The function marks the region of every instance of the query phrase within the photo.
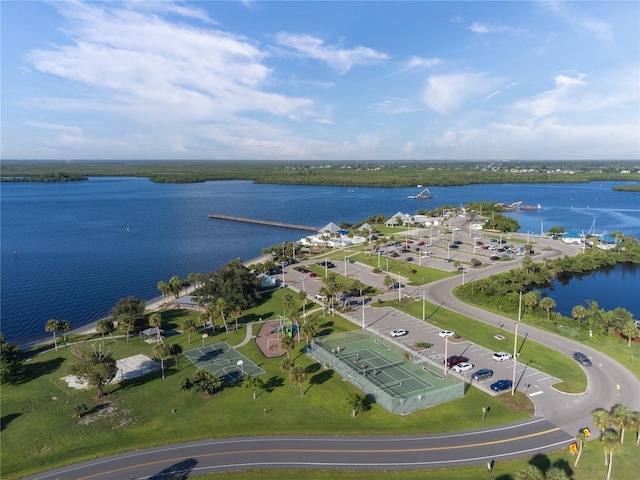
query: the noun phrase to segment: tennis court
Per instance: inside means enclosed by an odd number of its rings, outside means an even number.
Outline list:
[[[352,331],[314,339],[308,349],[308,353],[316,360],[330,367],[355,386],[375,399],[377,403],[392,413],[405,414],[464,396],[464,383],[453,376],[442,377],[437,365],[431,364],[429,360],[372,332],[366,331]]]
[[[184,351],[183,354],[191,363],[201,370],[206,370],[215,376],[219,376],[222,380],[223,385],[229,385],[238,382],[245,376],[256,376],[264,374],[265,371],[225,342],[221,342],[213,344],[199,347]]]

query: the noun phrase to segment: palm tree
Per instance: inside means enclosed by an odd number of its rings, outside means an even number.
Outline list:
[[[188,341],[190,345],[191,343],[191,335],[196,331],[197,327],[195,321],[191,318],[189,318],[183,322],[183,332],[187,333],[188,337]],[[207,318],[206,314],[204,317]],[[206,325],[206,320],[205,323]]]
[[[620,432],[620,440],[621,446],[624,442],[625,429],[631,425],[633,421],[633,414],[632,410],[628,407],[624,405],[618,404],[613,407],[611,411],[611,421],[616,424]]]
[[[612,423],[610,414],[606,409],[598,408],[592,412],[593,420],[595,426],[600,429],[602,435],[606,429],[610,427]]]
[[[183,280],[178,276],[177,275],[172,277],[171,278],[169,282],[169,286],[174,296],[174,300],[177,300],[179,297],[184,284]]]
[[[307,374],[303,367],[295,366],[289,373],[290,379],[294,387],[299,385],[302,398],[304,395],[304,391],[302,385],[307,379]]]
[[[532,312],[535,308],[540,302],[540,291],[532,290],[523,295],[523,301],[525,308]]]
[[[300,333],[305,336],[307,345],[310,341],[310,338],[316,335],[318,331],[318,325],[315,321],[308,319],[304,319],[303,323],[300,326]]]
[[[203,327],[204,332],[206,332],[207,327],[207,323],[211,321],[211,316],[208,312],[206,313],[202,313],[198,315],[198,319],[202,325]],[[208,306],[213,304],[211,304],[207,304],[207,308]]]
[[[364,290],[368,287],[364,284],[364,283],[359,280],[355,279],[351,285],[352,288],[358,291],[362,298]]]
[[[130,334],[136,327],[136,320],[133,316],[124,314],[118,317],[118,328],[125,332],[126,336],[126,343],[129,343],[129,338]]]
[[[106,318],[98,321],[96,325],[96,329],[97,333],[101,334],[103,345],[104,343],[104,335],[108,333],[113,337],[112,332],[116,329],[113,322],[110,318]]]
[[[175,343],[170,346],[169,347],[169,355],[173,356],[174,358],[175,364],[177,368],[178,365],[178,359],[179,355],[183,352],[183,347],[179,344]]]
[[[578,305],[577,305],[572,308],[571,314],[572,318],[576,319],[581,321],[585,319],[587,315],[587,310],[584,306]]]
[[[383,280],[383,284],[386,288],[391,289],[396,283],[396,281],[390,275],[386,275]]]
[[[256,392],[258,388],[264,388],[264,382],[259,377],[247,376],[243,382],[244,387],[252,390],[252,397],[255,401],[256,397]]]
[[[350,392],[345,399],[345,404],[351,412],[351,417],[355,417],[360,410],[364,407],[365,399],[366,398],[362,395],[354,392]]]
[[[165,303],[165,299],[167,294],[170,293],[171,289],[170,285],[163,281],[159,281],[157,284],[157,288],[161,291],[162,297],[162,301],[163,305]]]
[[[282,301],[283,307],[285,311],[284,315],[285,321],[287,317],[287,312],[293,308],[295,304],[295,300],[291,294],[286,294],[283,299]]]
[[[160,333],[160,331],[162,324],[162,317],[160,313],[153,313],[149,318],[149,322],[150,326],[156,329],[156,341],[159,343],[163,343],[162,337]]]
[[[578,434],[576,435],[576,439],[578,446],[578,451],[575,462],[574,463],[574,467],[577,467],[582,453],[583,448],[587,438],[583,430],[580,430]]]
[[[631,417],[631,421],[628,428],[632,429],[634,430],[636,434],[636,445],[640,445],[640,412],[633,412]]]
[[[306,316],[306,310],[307,294],[304,290],[300,290],[298,293],[298,296],[300,301],[302,305],[303,311],[303,317]]]
[[[225,313],[228,307],[226,301],[221,297],[220,297],[216,300],[215,305],[216,308],[219,313],[219,318],[221,321],[225,329],[225,332],[228,333],[228,327],[226,319]]]
[[[66,333],[71,330],[71,326],[69,322],[65,320],[61,320],[58,324],[58,331],[63,333],[63,341],[65,345],[67,344]]]
[[[235,321],[235,330],[238,330],[238,320],[241,315],[242,317],[242,309],[239,307],[235,307],[237,308],[232,309],[230,313],[230,314]]]
[[[609,429],[603,433],[600,437],[600,444],[603,449],[605,456],[605,466],[608,465],[607,480],[610,480],[612,466],[613,452],[617,450],[621,445],[619,441],[619,436],[617,432],[613,429]]]
[[[540,302],[540,307],[547,312],[548,316],[548,320],[550,320],[551,311],[556,305],[556,303],[552,298],[548,297],[544,297]]]
[[[54,347],[57,352],[57,339],[56,334],[58,330],[59,326],[59,321],[54,319],[49,319],[51,320],[48,320],[45,326],[45,330],[48,332],[53,332]]]
[[[291,337],[286,334],[284,334],[280,340],[280,345],[281,345],[283,349],[285,349],[287,354],[287,358],[290,358],[290,351],[294,348],[295,344],[295,340],[291,335]]]
[[[295,365],[293,361],[289,359],[286,359],[281,362],[280,367],[281,370],[287,373],[291,372],[295,366]]]
[[[621,331],[622,335],[626,337],[628,341],[628,348],[631,344],[631,340],[638,336],[638,328],[634,320],[629,320],[622,325]]]
[[[161,361],[162,378],[165,379],[164,366],[164,358],[170,355],[169,347],[163,344],[159,343],[154,345],[152,352],[153,356]]]

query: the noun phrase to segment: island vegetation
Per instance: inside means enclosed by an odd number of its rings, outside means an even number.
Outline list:
[[[361,161],[339,162],[227,161],[93,161],[54,162],[50,161],[3,161],[0,167],[0,180],[4,182],[19,181],[60,181],[83,180],[89,177],[120,176],[147,178],[154,182],[175,183],[190,183],[221,180],[249,180],[257,183],[278,184],[387,187],[407,187],[422,184],[432,186],[452,186],[474,184],[517,183],[578,183],[596,181],[640,181],[640,166],[635,162],[556,162],[550,161],[512,162],[439,162]]]

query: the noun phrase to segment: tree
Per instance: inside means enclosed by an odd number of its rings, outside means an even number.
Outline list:
[[[620,446],[619,437],[618,433],[612,429],[608,429],[601,435],[599,439],[601,448],[602,448],[605,456],[605,466],[608,466],[607,476],[607,480],[609,480],[611,475],[613,455],[613,452],[617,450]]]
[[[318,331],[318,323],[312,320],[305,318],[300,326],[300,331],[303,336],[305,336],[306,341],[307,345],[310,341],[310,338],[314,337]]]
[[[636,446],[640,444],[640,412],[634,412],[632,413],[631,422],[629,428],[633,430],[636,434]]]
[[[517,472],[515,476],[516,480],[544,480],[544,477],[541,471],[536,466],[531,464],[526,464],[521,470]]]
[[[25,368],[22,359],[22,353],[20,347],[9,343],[5,341],[4,337],[0,332],[0,383],[4,383],[15,384],[22,378],[25,372]]]
[[[575,462],[574,463],[574,467],[577,467],[581,456],[584,445],[586,442],[587,438],[585,434],[581,429],[578,434],[576,436],[576,442],[578,445],[578,451]]]
[[[196,331],[197,327],[195,321],[191,318],[189,318],[183,322],[183,332],[187,333],[188,337],[188,341],[190,345],[191,343],[191,335]],[[205,314],[205,318],[207,318],[206,316]]]
[[[156,329],[156,341],[159,343],[164,343],[160,332],[162,325],[162,321],[163,323],[162,317],[160,313],[156,312],[149,316],[149,325]]]
[[[174,359],[176,367],[178,366],[178,359],[179,355],[183,352],[183,347],[179,344],[175,343],[169,346],[169,354],[174,357]]]
[[[285,333],[280,339],[280,343],[283,349],[285,349],[287,354],[287,358],[290,358],[290,351],[294,348],[295,344],[295,341],[293,337],[288,335]]]
[[[215,307],[218,313],[217,317],[224,327],[226,332],[228,333],[228,327],[226,319],[226,312],[228,308],[227,303],[224,298],[220,297],[215,301]]]
[[[222,380],[219,376],[215,376],[207,370],[198,370],[193,377],[184,378],[179,385],[182,390],[194,390],[197,392],[203,392],[210,396],[212,396],[222,385]]]
[[[140,327],[143,317],[144,319],[145,301],[131,296],[120,299],[112,309],[111,312],[112,317],[118,322],[118,328],[125,332],[128,344],[130,333]]]
[[[280,365],[280,368],[283,372],[288,373],[292,371],[295,366],[294,362],[290,359],[286,358],[288,359],[283,360]]]
[[[634,320],[629,320],[623,324],[621,330],[621,334],[627,338],[628,342],[628,347],[632,346],[631,345],[631,340],[637,337],[639,331],[637,326]]]
[[[295,304],[295,300],[293,296],[290,294],[286,294],[283,299],[282,301],[283,307],[285,311],[284,315],[285,321],[287,317],[287,312],[293,308]]]
[[[164,366],[164,358],[170,355],[170,351],[169,347],[161,343],[156,343],[153,347],[152,351],[152,355],[156,358],[160,360],[161,364],[162,378],[165,379]]]
[[[256,393],[257,389],[264,387],[264,382],[258,377],[246,376],[243,382],[244,387],[248,389],[252,390],[252,397],[255,401],[256,397]]]
[[[171,288],[170,285],[163,281],[159,281],[157,284],[157,287],[160,291],[162,295],[162,303],[165,304],[166,302],[166,295],[171,292]]]
[[[298,296],[303,308],[303,317],[307,316],[306,315],[306,313],[307,293],[303,290],[298,291]]]
[[[97,398],[102,398],[104,395],[104,386],[113,380],[117,373],[117,368],[116,361],[112,356],[111,351],[103,352],[103,347],[95,344],[90,347],[84,344],[78,343],[70,347],[71,352],[75,358],[75,362],[70,367],[70,373],[82,381],[86,382],[91,386],[97,389]]]
[[[571,315],[574,319],[582,321],[586,318],[587,314],[587,310],[584,306],[580,305],[577,305],[572,308]]]
[[[53,332],[54,347],[57,352],[57,339],[56,335],[58,330],[59,325],[59,321],[54,319],[49,319],[51,320],[48,320],[45,326],[45,330],[48,332]]]
[[[203,327],[204,332],[206,332],[207,327],[207,323],[211,321],[211,315],[208,313],[203,313],[199,314],[198,319],[202,325]],[[212,304],[208,304],[207,307],[210,305]]]
[[[98,321],[96,325],[96,329],[97,333],[101,334],[103,345],[104,343],[104,338],[105,334],[110,334],[112,337],[112,333],[115,329],[113,321],[109,318],[105,318]]]
[[[386,275],[383,280],[383,284],[386,288],[391,289],[396,283],[396,281],[390,275]]]
[[[553,299],[549,297],[544,297],[540,302],[540,307],[547,312],[548,320],[550,320],[551,312],[551,311],[554,307],[555,309],[556,303]]]
[[[345,399],[345,404],[347,408],[351,411],[351,417],[355,417],[359,411],[363,409],[365,402],[365,397],[362,395],[354,392],[350,392]]]
[[[633,421],[633,413],[631,409],[625,405],[617,404],[612,409],[610,413],[612,422],[615,423],[620,431],[620,440],[621,446],[624,442],[625,429],[631,425]]]
[[[536,290],[532,290],[523,295],[523,302],[525,306],[525,309],[528,309],[531,313],[537,307],[540,302],[540,298],[541,296],[540,292]]]
[[[66,335],[71,329],[71,325],[68,321],[64,320],[60,320],[58,324],[58,331],[62,333],[63,335],[63,341],[65,345],[67,344],[67,340]]]
[[[184,282],[178,275],[170,277],[169,286],[170,290],[174,296],[174,301],[178,299],[180,295],[182,289],[184,285]]]
[[[231,310],[229,314],[230,314],[233,319],[234,317],[235,323],[235,330],[238,330],[239,326],[238,325],[238,321],[239,319],[242,315],[242,309],[239,307],[235,307],[235,308]]]
[[[246,267],[242,263],[241,259],[236,259],[224,265],[216,272],[207,276],[202,285],[196,292],[196,297],[202,297],[205,303],[214,302],[218,297],[223,297],[229,309],[240,308],[244,311],[254,306],[261,297],[260,292],[260,280]]]
[[[307,374],[303,367],[295,366],[289,373],[290,379],[294,387],[298,385],[300,389],[300,393],[303,398],[304,392],[302,385],[307,379]]]
[[[592,412],[593,421],[595,426],[600,429],[602,435],[606,429],[610,427],[612,423],[610,414],[606,409],[598,408]]]
[[[555,466],[557,467],[552,467],[548,470],[544,476],[545,480],[571,480],[566,471],[562,468]]]

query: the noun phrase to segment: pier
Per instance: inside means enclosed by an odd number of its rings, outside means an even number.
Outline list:
[[[210,213],[208,218],[227,220],[249,223],[273,226],[293,229],[310,231],[317,232],[320,230],[320,227],[308,226],[274,221],[255,219],[227,215],[214,213]]]

